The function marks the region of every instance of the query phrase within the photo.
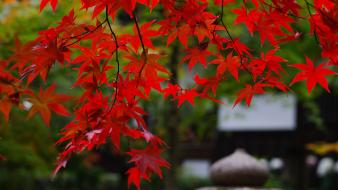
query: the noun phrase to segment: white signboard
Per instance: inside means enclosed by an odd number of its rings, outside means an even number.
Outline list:
[[[268,95],[254,96],[250,108],[245,105],[239,104],[234,108],[232,108],[231,103],[224,105],[220,105],[218,112],[218,129],[221,131],[262,131],[285,130],[294,130],[296,127],[296,110],[297,112],[296,98],[292,95]],[[227,102],[224,98],[223,102]]]
[[[210,162],[207,160],[192,160],[188,159],[190,160],[184,160],[182,164],[182,167],[185,175],[198,177],[203,178],[208,178],[209,176]]]

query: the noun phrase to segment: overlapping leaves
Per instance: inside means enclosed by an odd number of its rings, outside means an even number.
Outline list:
[[[211,2],[206,0],[186,0],[178,2],[171,0],[79,0],[82,5],[80,10],[88,13],[96,24],[76,24],[76,16],[73,10],[56,25],[40,32],[36,40],[23,45],[17,38],[12,56],[6,61],[0,61],[0,110],[8,121],[12,107],[24,108],[23,101],[30,102],[33,106],[27,109],[29,118],[39,114],[48,126],[53,112],[63,116],[73,115],[72,120],[62,129],[58,143],[64,145],[64,150],[59,154],[58,163],[54,173],[65,167],[69,159],[75,154],[101,146],[110,139],[116,150],[123,152],[130,156],[130,161],[133,165],[128,171],[128,183],[134,185],[140,190],[140,179],[150,180],[152,172],[162,177],[162,168],[168,168],[169,164],[161,156],[165,144],[160,138],[151,133],[143,117],[147,114],[140,105],[140,101],[149,101],[149,94],[153,90],[176,102],[178,107],[186,103],[195,104],[196,99],[203,98],[218,102],[217,93],[219,86],[234,78],[242,88],[238,91],[234,106],[243,101],[249,106],[255,94],[262,94],[274,88],[288,93],[289,88],[284,78],[287,73],[285,68],[286,64],[301,70],[294,78],[290,84],[305,80],[309,94],[318,83],[329,92],[327,76],[336,74],[335,70],[338,65],[337,6],[332,0],[316,0],[312,3],[305,1],[312,11],[295,1],[279,0],[267,1],[263,0],[241,1],[239,6],[233,8],[227,5],[235,4],[235,0],[215,0]],[[283,43],[298,40],[301,34],[294,27],[301,18],[311,23],[310,35],[313,35],[322,49],[321,64],[317,65],[307,57],[305,64],[287,63],[289,58],[280,56]],[[32,83],[40,76],[45,82],[55,64],[61,64],[78,74],[73,86],[83,90],[71,114],[62,104],[71,97],[55,93],[57,87],[53,85],[45,90],[41,89],[39,93],[34,93],[31,89]],[[194,75],[194,86],[182,87],[177,80],[170,80],[171,74],[163,63],[164,57],[153,39],[169,47],[178,39],[181,52],[185,54],[179,66],[186,64],[190,73],[199,67],[214,71],[211,75],[205,76],[200,72]],[[264,52],[257,53],[252,51],[249,46],[233,35],[231,30],[233,25],[245,26],[251,36],[257,35],[260,39],[260,44],[271,48]],[[113,26],[118,11],[125,11],[133,22],[133,34],[123,34]],[[163,19],[156,21],[143,21],[135,10],[139,6],[144,6],[150,12],[160,5],[163,9]],[[143,140],[145,149],[132,148],[124,151],[120,143],[122,137],[131,140]],[[41,12],[49,3],[56,12],[58,0],[42,0],[40,6]],[[226,14],[235,14],[234,24],[230,25],[223,20]],[[241,80],[243,75],[250,75],[250,81],[243,84]],[[208,6],[216,6],[220,13],[209,12]],[[229,13],[224,11],[230,9]]]

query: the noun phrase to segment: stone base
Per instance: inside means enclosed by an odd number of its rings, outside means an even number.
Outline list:
[[[195,190],[282,190],[280,189],[272,188],[266,189],[268,188],[259,188],[243,187],[201,187],[203,188],[199,188]]]

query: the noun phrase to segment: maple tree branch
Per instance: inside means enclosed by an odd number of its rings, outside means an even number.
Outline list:
[[[314,6],[311,4],[306,0],[304,0],[304,1],[306,5],[309,16],[312,17],[312,12],[311,14],[310,6]],[[314,32],[313,30],[314,34],[315,40],[317,44],[320,44],[320,42],[319,42],[317,34],[316,29],[317,28],[315,24]]]
[[[107,19],[105,20],[95,27],[94,29],[81,34],[67,38],[63,38],[62,40],[66,39],[70,39],[71,40],[76,38],[78,39],[73,42],[69,44],[67,44],[63,47],[67,47],[75,44],[79,42],[88,35],[93,33],[97,30],[104,24],[107,22]]]
[[[133,11],[133,18],[137,31],[140,42],[144,53],[145,53],[145,47],[143,42],[143,38],[141,34],[140,28],[135,14]]]
[[[225,30],[233,45],[235,50],[240,57],[240,61],[242,65],[243,63],[243,59],[242,55],[238,50],[236,45],[235,44],[234,40],[231,35],[228,29],[223,20],[224,12],[224,0],[222,0],[221,11],[220,19],[221,23]]]
[[[226,32],[226,33],[230,39],[232,44],[233,44],[234,49],[240,58],[240,63],[243,67],[245,71],[246,70],[251,76],[251,73],[249,69],[243,64],[243,59],[244,59],[242,54],[239,51],[236,45],[234,40],[231,35],[228,29],[223,20],[224,12],[224,0],[222,0],[221,14],[219,20],[220,18],[220,21]]]
[[[119,53],[118,49],[119,47],[116,33],[113,30],[110,21],[109,22],[108,6],[106,6],[105,16],[105,20],[107,23],[109,29],[112,35],[115,42],[115,48],[116,46],[115,53],[115,60],[117,64],[117,69],[115,81],[115,85],[116,85],[115,89],[115,93],[112,105],[109,111],[110,112],[113,106],[116,102],[118,93],[118,88],[117,84],[119,79],[120,70]]]
[[[95,31],[107,21],[104,21],[102,22],[98,25],[92,30],[89,30],[88,27],[85,27],[86,30],[87,31],[80,34],[66,38],[62,38],[65,39],[72,39],[80,37],[84,35],[86,35]]]
[[[224,0],[222,0],[222,4],[221,13],[219,20],[220,20],[221,24],[224,28],[226,32],[226,33],[230,39],[232,44],[233,44],[234,49],[240,58],[240,63],[244,70],[245,71],[250,75],[253,80],[253,82],[254,80],[255,82],[254,77],[250,71],[244,63],[243,65],[243,59],[244,59],[243,55],[239,52],[238,48],[235,43],[235,42],[230,33],[230,32],[227,27],[223,20],[224,12]],[[264,81],[264,77],[263,76],[260,80],[260,81]]]
[[[12,86],[12,87],[17,88],[17,87],[13,82],[13,81],[6,80],[5,78],[0,77],[0,83],[1,83]]]
[[[133,18],[137,31],[138,35],[142,48],[143,52],[142,55],[144,55],[145,62],[143,64],[139,72],[139,79],[141,78],[142,71],[143,71],[145,66],[147,63],[147,55],[143,40],[139,25],[137,19],[137,18],[134,12],[133,13]],[[139,80],[138,81],[139,84]],[[142,60],[142,57],[141,58]]]

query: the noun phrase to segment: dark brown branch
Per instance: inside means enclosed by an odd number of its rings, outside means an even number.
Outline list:
[[[145,47],[143,42],[143,38],[141,34],[140,28],[138,23],[137,18],[134,12],[133,13],[133,19],[136,26],[137,31],[139,39],[140,39],[140,41],[144,54],[145,52]]]
[[[147,55],[143,40],[139,25],[137,19],[137,18],[134,12],[133,13],[133,19],[137,30],[138,36],[142,47],[142,51],[143,49],[142,55],[144,55],[144,59],[145,59],[143,64],[139,72],[139,80],[141,77],[142,71],[143,71],[145,66],[147,63]]]
[[[109,111],[109,113],[116,102],[118,94],[118,83],[120,71],[119,53],[118,48],[119,50],[119,46],[116,33],[113,30],[110,21],[109,22],[108,6],[106,6],[105,17],[105,21],[107,22],[108,26],[109,29],[115,42],[115,60],[117,64],[117,69],[115,81],[115,85],[116,85],[115,89],[115,93],[113,101]]]
[[[220,19],[221,23],[225,30],[228,36],[233,44],[235,50],[240,57],[241,63],[241,64],[243,63],[243,59],[242,55],[237,48],[237,46],[235,44],[234,40],[231,35],[228,29],[223,20],[224,12],[224,0],[222,0],[222,4]]]
[[[227,34],[230,39],[232,44],[233,44],[234,49],[240,58],[240,62],[244,69],[251,74],[251,73],[248,69],[243,63],[243,59],[244,59],[242,54],[239,51],[236,45],[234,40],[231,35],[228,29],[223,20],[224,12],[224,0],[222,0],[221,10],[220,21]]]

